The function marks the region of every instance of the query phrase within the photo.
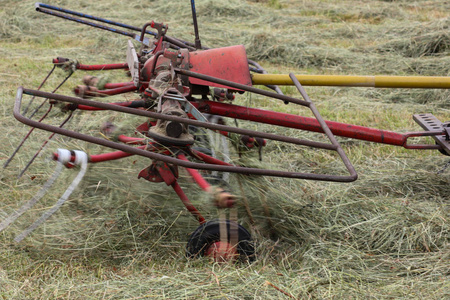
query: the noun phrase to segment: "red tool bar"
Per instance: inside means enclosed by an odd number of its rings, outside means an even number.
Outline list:
[[[97,90],[93,91],[89,90],[84,91],[84,95],[94,97],[101,96],[108,96],[120,94],[130,92],[137,90],[137,89],[138,88],[133,85],[126,85],[124,86],[112,89],[101,90]],[[78,95],[80,94],[80,88],[78,87],[74,89],[75,94]]]
[[[191,149],[193,153],[199,157],[205,162],[210,164],[214,164],[228,166],[232,166],[232,164],[230,164],[215,158],[205,154],[199,151],[192,149]]]
[[[142,106],[144,102],[139,100],[137,101],[133,101],[121,102],[111,103],[109,104],[116,105],[126,107],[138,107]],[[102,108],[91,106],[79,104],[80,105],[76,105],[76,109],[88,111],[97,111],[104,110],[106,109]]]
[[[114,152],[106,153],[95,155],[90,155],[89,158],[89,162],[91,163],[95,163],[107,161],[115,160],[127,157],[134,155],[132,154],[121,151],[116,151]],[[139,149],[145,149],[146,146],[139,146],[141,147],[136,147]]]
[[[200,188],[207,192],[208,192],[211,190],[211,186],[196,169],[186,168],[187,171]],[[182,160],[187,161],[189,161],[188,160],[185,155],[181,154],[178,154],[177,157]]]
[[[171,186],[177,194],[188,211],[198,220],[200,224],[204,224],[206,221],[204,217],[201,214],[193,205],[188,198],[181,188],[177,181],[175,181]]]
[[[323,132],[318,121],[314,118],[307,117],[246,107],[217,102],[207,101],[200,103],[191,103],[201,111],[212,114],[216,114],[221,116],[246,120],[280,126],[304,130],[316,132]],[[399,146],[403,146],[406,142],[407,136],[399,133],[371,128],[331,121],[326,121],[326,123],[334,135],[362,140]]]
[[[121,82],[119,83],[106,83],[104,86],[105,89],[113,89],[126,86],[131,86],[135,84],[132,82]]]
[[[95,71],[102,70],[123,69],[128,69],[128,63],[104,64],[92,65],[78,64],[80,63],[76,64],[76,68],[80,70]],[[52,60],[53,64],[62,64],[66,62],[71,61],[70,60],[66,58],[59,57]]]
[[[123,143],[134,145],[145,145],[147,142],[145,138],[141,138],[125,136],[126,135],[119,135],[118,138],[119,141]]]
[[[106,161],[115,160],[135,155],[133,154],[121,151],[114,151],[116,152],[112,152],[95,155],[90,155],[89,158],[89,162],[92,163],[104,162]],[[58,155],[57,153],[53,153],[53,158],[54,160],[58,160]],[[135,148],[139,149],[144,149],[147,147],[145,146],[141,146]],[[75,156],[71,156],[71,161],[75,161]]]
[[[126,63],[120,63],[116,64],[105,64],[93,65],[77,64],[76,68],[80,70],[95,71],[107,70],[120,69],[128,69],[128,64]]]

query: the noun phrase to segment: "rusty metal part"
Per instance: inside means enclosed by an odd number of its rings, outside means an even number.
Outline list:
[[[203,224],[207,221],[193,205],[185,194],[180,186],[177,181],[176,181],[171,184],[171,185],[174,190],[177,194],[188,211],[198,220],[200,224]]]
[[[52,94],[56,92],[73,74],[75,72],[69,72],[69,73],[63,80],[51,93]],[[47,101],[50,98],[47,98],[31,113],[30,118],[32,118],[43,106]]]
[[[146,32],[147,27],[149,26],[158,30],[156,31],[158,32],[155,38],[158,40],[163,36],[164,36],[168,29],[168,26],[163,24],[164,23],[157,23],[153,21],[152,21],[144,24],[144,25],[142,28],[140,38],[139,40],[142,42],[144,41],[144,36]]]
[[[147,27],[149,26],[154,27],[150,25],[153,25],[151,24],[155,22],[152,21],[150,22],[145,23],[143,27],[142,26],[141,34],[139,39],[141,42],[144,41],[144,36],[146,32]]]
[[[173,180],[177,179],[179,175],[177,166],[154,161],[150,166],[140,171],[139,176],[138,174],[138,179],[143,178],[151,182],[165,182],[165,181],[161,173],[168,172],[169,172],[173,175],[174,179]],[[165,183],[169,185],[170,185],[174,182],[170,181],[172,182],[167,182]]]
[[[306,140],[279,135],[255,131],[218,124],[202,122],[194,120],[182,118],[175,116],[165,115],[154,112],[141,110],[104,103],[73,97],[48,93],[29,89],[20,88],[17,90],[27,94],[34,95],[41,97],[52,97],[56,100],[100,108],[107,110],[117,111],[151,118],[178,122],[200,127],[202,127],[213,130],[232,132],[243,135],[247,135],[257,137],[300,145],[331,150],[336,150],[335,146],[330,144]]]
[[[154,161],[150,166],[142,170],[139,174],[138,178],[143,178],[151,182],[163,182],[172,187],[177,194],[180,198],[188,211],[202,224],[206,222],[205,218],[199,212],[193,205],[187,197],[179,185],[177,181],[178,175],[179,177],[177,165],[168,164],[161,161]]]
[[[326,121],[327,127],[334,127],[339,133],[334,134],[376,142],[390,144],[399,146],[403,146],[408,149],[441,149],[433,145],[406,145],[408,137],[432,135],[439,135],[439,132],[427,133],[425,132],[401,134],[393,132],[341,123],[336,122]],[[200,79],[212,81],[246,91],[270,97],[281,100],[285,102],[295,103],[300,105],[309,107],[309,102],[284,95],[280,95],[272,92],[258,89],[254,87],[228,81],[180,69],[175,69],[177,73],[188,76],[192,76]],[[267,116],[261,122],[270,124],[302,129],[311,131],[324,132],[319,123],[316,119],[299,116],[285,114],[283,120],[277,119],[271,121],[271,116]],[[242,108],[245,110],[252,111],[265,112],[270,115],[279,114],[274,112],[254,109],[255,108]],[[228,105],[228,110],[230,114],[234,113],[233,109],[242,107],[232,105]],[[227,104],[213,102],[215,106],[227,106]],[[255,114],[248,113],[249,116],[254,115],[258,115],[258,118],[263,117],[259,114]],[[291,77],[298,81],[293,73]],[[285,122],[287,118],[292,122]],[[258,121],[259,120],[249,119],[248,120]],[[235,116],[226,115],[230,117],[237,117]],[[243,120],[248,118],[241,117]],[[214,113],[218,114],[216,110]]]
[[[154,127],[153,125],[146,134],[146,135],[152,138],[156,141],[164,145],[172,146],[183,146],[192,145],[195,141],[193,136],[188,132],[188,128],[185,124],[175,121],[170,121],[159,119]],[[178,101],[165,97],[171,90],[169,89],[165,94],[161,95],[160,103],[161,109],[160,113],[164,115],[171,116],[175,116],[186,119],[188,118],[187,114],[181,109],[181,105]]]
[[[175,68],[175,72],[179,74],[187,76],[196,78],[208,82],[212,82],[223,86],[227,86],[237,90],[241,90],[261,95],[277,99],[282,100],[286,102],[298,104],[309,108],[309,102],[288,96],[260,89],[252,86],[234,82],[235,81],[230,81],[198,73],[186,70]]]
[[[189,54],[189,63],[193,66],[189,69],[193,72],[200,73],[213,78],[219,78],[225,80],[232,81],[247,86],[251,86],[252,84],[245,48],[241,45],[225,47],[214,49],[191,52]],[[222,88],[229,88],[228,86],[212,81],[202,80],[192,75],[189,79],[190,83],[196,85],[210,86]]]
[[[439,120],[433,115],[429,113],[425,113],[423,114],[417,114],[413,115],[413,118],[422,128],[431,133],[436,132],[440,132],[440,135],[432,135],[437,144],[441,146],[443,151],[449,155],[450,155],[450,123],[443,123]]]
[[[24,93],[41,97],[51,97],[57,100],[80,104],[133,114],[153,118],[169,120],[173,120],[192,125],[216,130],[227,131],[255,136],[282,141],[292,142],[305,145],[313,146],[325,145],[329,149],[335,149],[335,146],[327,144],[308,141],[276,135],[247,130],[216,124],[207,123],[171,116],[162,115],[157,113],[102,103],[83,99],[53,94],[27,89],[20,87],[17,92],[14,109],[14,115],[16,119],[23,123],[33,127],[37,127],[44,130],[57,133],[96,144],[141,156],[174,164],[188,168],[253,175],[260,175],[325,181],[342,182],[351,182],[357,179],[356,173],[352,172],[349,176],[337,175],[317,174],[264,169],[250,168],[235,166],[230,166],[216,165],[188,162],[164,155],[143,150],[87,135],[75,132],[47,124],[43,124],[32,120],[20,114],[20,110],[23,92]]]
[[[79,85],[74,89],[74,93],[78,96],[82,98],[97,97],[103,97],[125,93],[131,92],[136,90],[137,88],[133,85],[126,85],[119,87],[111,89],[103,90],[99,90],[97,87]]]
[[[348,171],[356,176],[356,171],[354,170],[352,165],[341,146],[340,145],[322,117],[312,101],[310,99],[303,87],[299,82],[293,73],[290,73],[290,77],[294,83],[296,87],[301,94],[305,101],[306,101],[310,104],[309,107],[313,113],[320,125],[322,129],[325,133],[332,144],[337,148],[336,150],[341,158]]]

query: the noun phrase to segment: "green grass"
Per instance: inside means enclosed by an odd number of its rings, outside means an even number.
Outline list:
[[[148,160],[134,157],[115,162],[92,165],[83,181],[64,206],[22,243],[16,244],[12,240],[56,201],[77,173],[66,169],[49,195],[0,235],[0,299],[283,299],[291,297],[302,299],[443,299],[449,297],[449,202],[450,188],[449,169],[437,175],[449,159],[435,151],[416,151],[343,138],[338,138],[360,176],[357,182],[344,184],[274,178],[235,176],[231,178],[231,191],[239,197],[239,221],[252,233],[257,245],[257,261],[250,265],[216,264],[207,259],[187,260],[184,256],[185,242],[197,225],[169,187],[136,179],[138,172],[149,164]],[[228,1],[198,0],[196,4],[202,44],[215,47],[245,44],[249,58],[259,61],[270,73],[375,75],[450,76],[450,64],[448,30],[450,22],[448,1],[290,1]],[[51,68],[51,60],[58,56],[73,58],[87,64],[125,61],[126,38],[35,12],[33,1],[2,0],[0,7],[0,113],[3,142],[0,146],[0,161],[2,165],[29,129],[11,116],[17,86],[36,88]],[[415,113],[431,112],[444,122],[450,119],[450,95],[449,90],[383,89],[321,87],[305,87],[325,119],[401,132],[421,130],[411,117]],[[48,157],[58,148],[81,149],[91,154],[109,151],[96,146],[62,137],[54,138],[21,180],[17,175],[49,134],[36,131],[14,161],[0,175],[0,220],[33,196],[52,174],[55,165]],[[57,0],[46,3],[138,26],[152,19],[170,24],[168,35],[194,41],[189,1],[103,1],[92,4],[88,1]],[[334,154],[273,142],[269,142],[263,155],[263,164],[277,168],[325,173],[344,174],[344,168]],[[142,119],[98,112],[76,115],[68,128],[99,136],[99,125],[112,120],[131,134]],[[218,215],[207,195],[194,186],[185,172],[180,172],[180,183],[192,201],[209,220]],[[306,109],[264,98],[241,95],[235,103],[284,112],[309,115]],[[325,140],[322,135],[260,125],[257,129],[311,139]],[[79,84],[84,73],[76,72],[60,92],[71,96],[72,87]],[[42,90],[49,91],[66,75],[60,69]],[[109,74],[112,81],[124,81],[125,73]],[[53,113],[51,122],[56,125],[65,115]],[[299,96],[293,87],[282,87],[284,93]],[[244,198],[249,204],[251,215],[244,209]],[[126,100],[136,99],[134,94],[126,94]],[[255,160],[250,159],[241,163],[255,164]]]

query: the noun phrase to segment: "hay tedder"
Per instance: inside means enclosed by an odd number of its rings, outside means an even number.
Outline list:
[[[55,133],[117,150],[109,153],[89,155],[81,151],[58,150],[52,157],[59,163],[57,169],[38,194],[0,224],[0,230],[4,229],[39,200],[53,184],[64,167],[80,166],[80,172],[58,202],[14,240],[20,241],[59,208],[67,199],[86,172],[88,163],[97,163],[137,155],[150,159],[149,166],[140,171],[138,177],[153,182],[162,182],[172,187],[188,210],[201,224],[190,236],[186,251],[188,257],[208,255],[220,260],[236,258],[253,260],[255,251],[249,231],[237,223],[235,207],[236,197],[225,188],[213,186],[205,174],[223,174],[222,181],[227,181],[228,173],[233,173],[338,182],[351,182],[357,179],[357,173],[335,137],[337,136],[421,150],[437,150],[446,155],[450,155],[450,123],[443,123],[431,114],[425,113],[412,116],[424,131],[400,133],[324,120],[302,85],[401,88],[450,88],[450,80],[446,77],[354,76],[305,76],[268,74],[258,63],[248,59],[243,45],[220,48],[203,48],[199,37],[194,0],[191,4],[196,41],[192,43],[168,36],[168,25],[151,21],[140,28],[41,3],[36,4],[37,11],[129,37],[125,62],[96,65],[87,65],[68,58],[59,57],[53,60],[53,68],[38,89],[18,88],[13,114],[16,119],[32,128],[5,164],[7,166],[35,128],[51,132],[50,140]],[[232,161],[228,146],[230,138],[240,147],[260,152],[271,141],[335,151],[345,166],[346,174],[329,174],[249,167]],[[136,128],[137,136],[131,137],[117,132],[114,124],[104,124],[101,132],[110,138],[100,138],[64,128],[75,111],[111,111],[140,116],[144,120]],[[214,204],[222,211],[218,220],[207,221],[190,201],[178,183],[179,168],[184,168],[201,189],[211,194]],[[315,118],[233,104],[234,97],[244,93],[251,93],[278,100],[282,103],[308,107]],[[85,76],[82,84],[74,88],[76,97],[58,94],[57,90],[75,70],[90,71],[126,70],[131,77],[130,81],[117,83],[105,82],[95,76]],[[230,119],[241,120],[287,128],[322,133],[330,142],[321,142],[243,128],[228,124]],[[69,75],[51,94],[40,90],[56,67],[66,69]],[[43,122],[54,107],[61,108],[68,116],[58,127]],[[107,103],[98,98],[135,92],[136,100],[123,102]],[[219,156],[210,148],[211,134],[220,135],[221,150],[224,154]],[[302,97],[297,98],[283,94],[278,85],[294,85]],[[409,137],[432,137],[436,144],[418,144],[409,142]],[[43,101],[34,111],[30,110],[30,103],[39,97]],[[40,149],[20,174],[24,172],[37,156]],[[31,98],[26,104],[23,100],[24,94]],[[225,209],[229,209],[229,218],[225,217]],[[268,88],[255,88],[258,84]]]

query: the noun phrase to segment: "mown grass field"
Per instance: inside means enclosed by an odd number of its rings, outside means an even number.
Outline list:
[[[44,224],[18,245],[13,238],[34,221],[59,198],[77,173],[67,169],[49,195],[7,229],[0,233],[0,298],[7,299],[381,299],[444,299],[450,297],[450,261],[449,232],[450,168],[439,173],[450,158],[433,151],[413,151],[391,146],[338,138],[359,174],[358,182],[346,184],[267,178],[231,177],[231,190],[240,198],[239,221],[253,234],[257,247],[257,260],[252,264],[216,264],[207,259],[187,260],[183,253],[188,236],[198,225],[169,187],[136,179],[138,172],[150,163],[142,158],[128,158],[118,162],[94,165],[65,205]],[[215,47],[244,44],[249,58],[257,61],[271,73],[436,76],[450,76],[450,3],[446,1],[266,0],[231,1],[197,0],[197,7],[201,38],[204,45]],[[36,88],[51,68],[51,60],[58,56],[73,58],[87,64],[125,61],[126,38],[35,12],[33,1],[0,0],[0,108],[1,128],[0,161],[3,165],[28,130],[11,116],[17,86]],[[401,132],[420,131],[411,114],[429,112],[443,121],[450,121],[450,94],[449,90],[386,89],[327,87],[305,87],[325,119]],[[36,131],[9,167],[0,171],[0,216],[2,220],[35,194],[51,175],[55,166],[49,155],[58,148],[80,149],[92,154],[109,150],[63,137],[54,138],[22,178],[16,176],[47,137],[48,133]],[[169,35],[194,41],[189,1],[97,1],[50,0],[46,3],[137,26],[151,20],[169,23]],[[343,174],[342,164],[327,152],[269,142],[265,150],[263,164],[279,168]],[[140,120],[115,114],[87,113],[75,115],[68,128],[99,136],[99,126],[106,121],[113,121],[131,133]],[[241,105],[308,115],[305,109],[264,98],[244,95],[235,101]],[[210,203],[209,198],[190,182],[185,173],[181,173],[180,182],[196,206],[209,218],[217,218],[217,212]],[[320,135],[259,125],[258,130],[282,133],[304,138],[323,139]],[[84,74],[78,71],[60,91],[69,96]],[[66,75],[60,69],[42,90],[49,91]],[[54,111],[51,118],[56,125],[65,115]],[[125,75],[120,72],[111,75],[111,81],[125,80]],[[299,97],[294,87],[282,87],[285,93]],[[249,203],[251,214],[244,209],[244,200]],[[125,99],[134,99],[136,95],[126,94]]]

